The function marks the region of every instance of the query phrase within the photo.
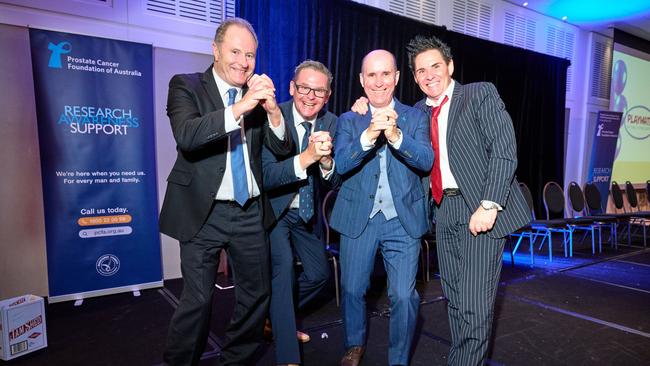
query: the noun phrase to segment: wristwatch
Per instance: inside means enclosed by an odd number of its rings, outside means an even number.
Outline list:
[[[485,209],[486,210],[498,209],[498,205],[495,202],[484,200],[482,201],[481,202],[481,207]]]

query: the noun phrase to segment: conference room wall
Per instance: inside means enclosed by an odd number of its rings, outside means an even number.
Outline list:
[[[0,137],[0,166],[3,176],[0,186],[0,299],[31,293],[42,296],[48,296],[47,270],[43,198],[37,125],[28,28],[0,24],[0,50],[11,50],[11,57],[1,57],[0,89],[2,93],[0,100],[0,126],[4,127]],[[166,111],[168,83],[173,74],[201,71],[205,70],[213,60],[210,55],[154,47],[154,116],[156,139],[157,184],[160,207],[166,186],[166,178],[176,157],[176,149]],[[165,279],[181,277],[178,241],[161,234],[163,273]]]

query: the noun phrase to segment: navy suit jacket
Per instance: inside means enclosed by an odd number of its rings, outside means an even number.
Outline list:
[[[421,181],[423,176],[427,176],[433,164],[433,153],[430,142],[429,125],[425,114],[415,108],[404,105],[395,99],[395,110],[398,115],[397,125],[402,132],[403,140],[398,151],[388,144],[382,134],[373,148],[367,151],[363,150],[360,141],[361,134],[367,129],[371,119],[371,113],[367,113],[363,116],[353,112],[347,112],[339,117],[334,141],[337,172],[343,176],[343,181],[332,212],[331,226],[340,233],[353,238],[358,237],[366,227],[372,210],[380,172],[380,160],[377,150],[386,145],[387,173],[395,208],[402,226],[412,238],[420,238],[428,229],[426,209],[427,197]]]
[[[496,238],[503,237],[528,223],[532,217],[514,175],[517,165],[517,154],[516,141],[512,121],[494,84],[484,82],[461,85],[456,80],[451,101],[446,138],[450,168],[468,208],[472,214],[479,206],[481,200],[489,200],[497,203],[503,207],[503,211],[499,212],[494,227],[487,235]],[[428,114],[430,120],[431,110],[424,98],[414,106]],[[432,209],[435,216],[435,206],[431,205]]]
[[[295,141],[293,153],[288,157],[278,157],[269,148],[264,147],[262,153],[262,160],[264,180],[264,188],[268,194],[276,220],[287,210],[293,198],[302,185],[306,184],[307,180],[300,180],[295,174],[293,162],[294,156],[299,155],[298,137],[293,116],[293,100],[279,104],[284,117],[287,134],[291,134],[292,141]],[[307,174],[313,177],[315,203],[315,218],[320,214],[320,204],[328,190],[336,188],[340,185],[341,177],[334,171],[328,181],[322,178],[319,167],[316,163],[307,168]],[[315,122],[314,131],[328,131],[333,138],[335,136],[337,115],[325,110],[321,110]]]
[[[167,179],[168,184],[160,215],[160,232],[182,241],[190,240],[200,229],[210,213],[225,170],[229,134],[225,132],[224,106],[212,72],[212,66],[202,73],[176,75],[170,80],[167,104],[167,113],[170,119],[172,130],[177,146],[177,159]],[[264,143],[278,155],[287,154],[291,151],[292,141],[287,133],[283,141],[277,138],[268,125],[266,112],[260,105],[244,117],[244,124],[250,167],[262,194],[261,200],[264,226],[269,227],[274,220],[270,205],[263,192],[263,184],[261,162],[261,148]]]

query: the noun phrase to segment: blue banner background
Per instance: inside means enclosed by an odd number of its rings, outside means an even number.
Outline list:
[[[50,298],[54,297],[162,281],[161,257],[157,218],[158,212],[155,161],[155,137],[153,111],[153,74],[152,49],[150,45],[34,29],[29,29],[35,89],[42,173],[47,251],[49,290]]]
[[[588,182],[593,182],[597,187],[601,194],[601,206],[604,212],[606,210],[612,170],[622,115],[622,112],[606,111],[599,111],[597,117],[596,128],[594,132],[590,161],[588,178]]]

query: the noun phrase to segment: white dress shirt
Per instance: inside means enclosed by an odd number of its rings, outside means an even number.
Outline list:
[[[302,146],[302,141],[305,133],[305,129],[302,122],[311,122],[311,129],[310,134],[314,134],[316,119],[306,120],[301,116],[295,107],[295,104],[292,103],[292,112],[294,124],[298,138],[297,144],[298,148]],[[308,178],[307,173],[307,169],[303,169],[300,163],[299,154],[293,157],[293,161],[294,171],[297,178],[304,180]],[[322,177],[327,180],[329,180],[334,170],[334,160],[332,168],[326,174],[321,167],[320,169]],[[299,208],[299,193],[296,193],[290,205],[290,208]]]
[[[366,135],[367,128],[361,135],[360,140],[361,145],[363,151],[367,151],[371,149],[375,146],[376,139],[370,140]],[[383,108],[376,108],[369,104],[368,103],[370,115],[374,114],[375,111],[383,109],[394,109],[395,103],[394,98],[388,106]],[[386,141],[395,149],[399,149],[403,140],[403,137],[401,133],[398,128],[398,132],[399,136],[395,142]]]
[[[227,91],[233,87],[220,78],[213,67],[212,72],[218,89],[221,93],[220,96],[224,106],[226,106],[224,113],[224,125],[226,133],[237,130],[239,130],[241,134],[242,145],[247,178],[247,184],[249,192],[249,197],[255,197],[260,195],[260,189],[251,170],[246,137],[242,123],[245,121],[242,115],[237,121],[233,116],[232,106],[228,106],[229,97]],[[230,141],[228,138],[228,147],[226,155],[226,166],[221,184],[217,191],[216,200],[226,200],[230,201],[234,200],[234,195],[231,164],[231,150]],[[284,139],[285,131],[284,122],[283,120],[279,127],[274,127],[271,123],[270,126],[274,134],[280,139]],[[235,99],[235,103],[242,99],[242,88],[238,87],[234,87],[237,91]]]
[[[434,157],[440,161],[441,176],[442,182],[442,189],[453,188],[458,188],[458,185],[452,173],[450,168],[447,141],[447,134],[449,113],[455,81],[452,79],[450,84],[441,96],[436,100],[427,97],[426,103],[428,106],[435,107],[439,106],[446,95],[448,99],[447,102],[443,105],[438,117],[438,129],[439,151],[439,156]]]

